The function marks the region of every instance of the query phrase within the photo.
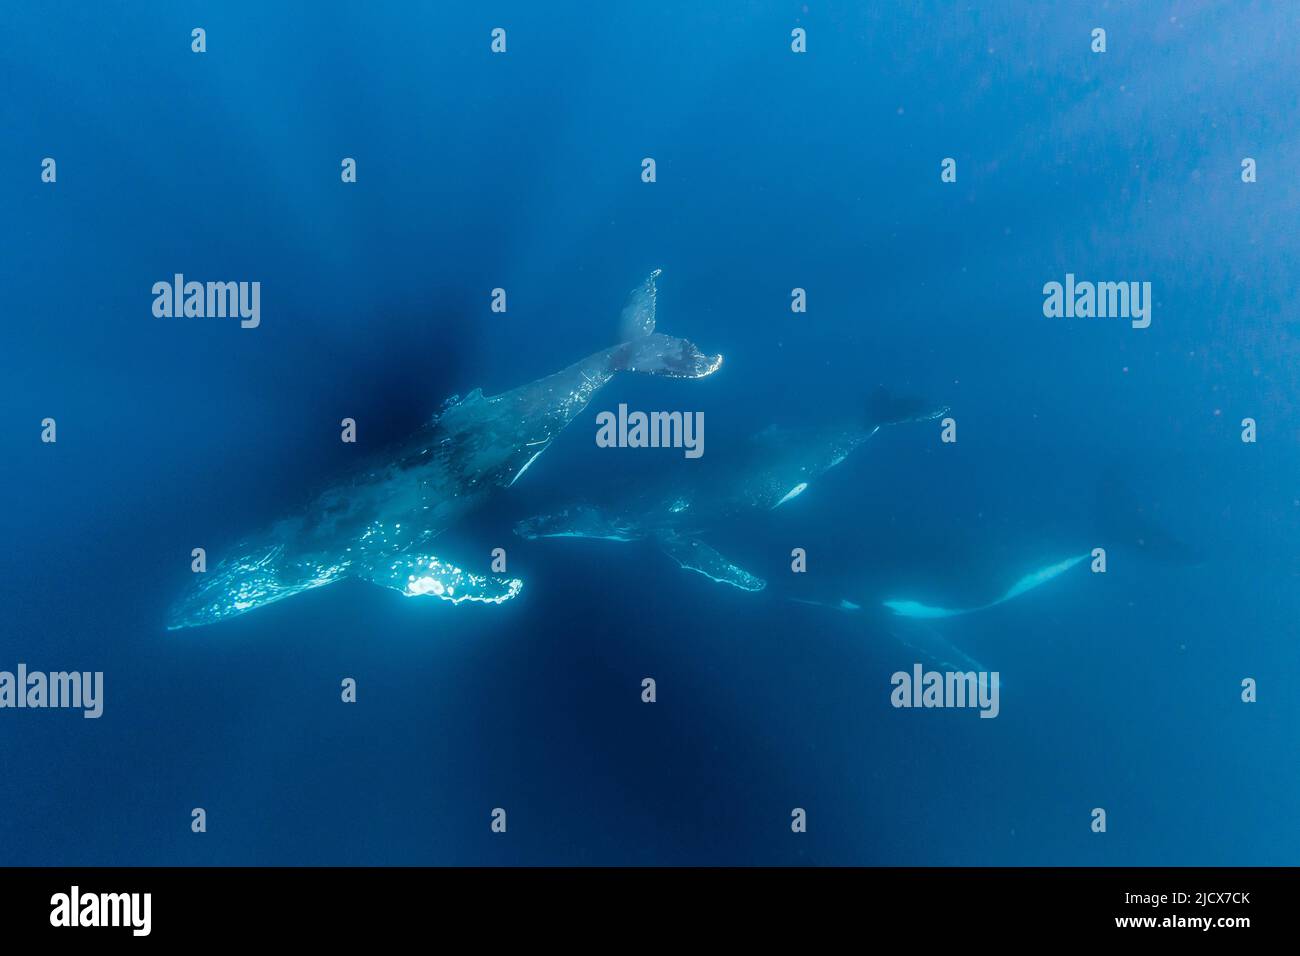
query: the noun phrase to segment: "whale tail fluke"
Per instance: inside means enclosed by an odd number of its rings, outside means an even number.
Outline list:
[[[615,371],[630,371],[673,378],[696,379],[708,377],[722,365],[722,355],[704,353],[690,341],[658,333],[653,333],[647,336],[630,341],[615,349],[611,362],[611,368]]]
[[[950,406],[914,397],[895,397],[882,384],[876,388],[868,399],[866,411],[867,424],[872,427],[887,425],[929,421],[942,417],[950,411]]]
[[[620,345],[614,348],[611,358],[611,368],[616,371],[630,371],[676,378],[697,379],[710,375],[722,365],[722,355],[704,353],[690,341],[656,332],[656,281],[662,270],[656,269],[639,285],[630,292],[620,318]]]
[[[656,320],[656,298],[657,294],[656,281],[662,270],[654,269],[643,283],[632,289],[628,296],[620,317],[620,342],[628,342],[654,333]]]

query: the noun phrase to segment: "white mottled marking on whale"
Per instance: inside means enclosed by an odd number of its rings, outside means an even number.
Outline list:
[[[802,494],[808,486],[808,482],[800,482],[788,491],[773,507],[773,509]]]
[[[546,450],[546,444],[535,453],[534,453],[514,477],[512,478],[507,487],[511,487],[527,470],[542,452]]]

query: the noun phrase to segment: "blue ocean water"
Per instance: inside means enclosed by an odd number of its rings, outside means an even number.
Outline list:
[[[1300,785],[1295,743],[1300,509],[1295,288],[1300,192],[1289,168],[1297,147],[1297,11],[1290,3],[1025,4],[853,3],[443,4],[8,4],[1,14],[0,199],[6,320],[0,359],[0,669],[103,671],[104,714],[0,708],[0,864],[1295,864],[1300,845],[1290,819]],[[624,294],[660,267],[659,328],[725,354],[723,370],[703,382],[617,377],[517,484],[439,540],[449,559],[485,570],[492,547],[505,547],[524,591],[502,606],[453,606],[348,580],[211,627],[166,632],[166,610],[189,580],[192,547],[220,548],[302,505],[335,471],[417,428],[452,394],[504,392],[614,343]],[[572,499],[696,477],[679,451],[595,447],[595,413],[618,406],[704,412],[708,461],[732,455],[769,423],[855,420],[876,384],[950,404],[959,440],[943,444],[938,421],[888,427],[789,504],[713,530],[710,542],[770,583],[751,594],[686,573],[648,544],[518,539],[513,522]],[[895,618],[879,602],[892,596],[960,608],[988,603],[1026,572],[1098,546],[1096,488],[1113,481],[1195,558],[1168,562],[1112,549],[1104,576],[1081,566],[1005,605],[949,620]],[[1002,675],[1001,713],[892,708],[890,676],[948,645]],[[174,276],[262,282],[261,323],[153,316],[151,286]],[[1152,283],[1152,322],[1044,317],[1042,288],[1066,277]],[[358,421],[357,445],[338,441],[343,417]],[[807,573],[790,572],[793,547],[807,550]],[[340,181],[342,158],[356,158],[357,182]],[[791,289],[807,290],[807,312],[791,312]],[[791,832],[791,809],[807,811],[807,833]],[[847,613],[789,600],[857,603]],[[943,158],[957,159],[957,182],[941,182]],[[340,702],[345,677],[357,680],[357,703]],[[505,835],[489,828],[496,807],[509,812]],[[496,287],[508,290],[508,312],[490,311]],[[44,418],[57,420],[57,443],[40,441]]]

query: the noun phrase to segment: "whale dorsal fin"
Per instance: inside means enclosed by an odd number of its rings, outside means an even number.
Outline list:
[[[437,422],[457,411],[464,411],[485,400],[481,388],[475,388],[462,398],[459,394],[452,395],[445,400],[439,410],[431,417],[430,424]]]
[[[663,270],[655,269],[644,282],[633,289],[629,294],[620,318],[619,341],[626,342],[646,336],[654,332],[656,320],[656,280]]]

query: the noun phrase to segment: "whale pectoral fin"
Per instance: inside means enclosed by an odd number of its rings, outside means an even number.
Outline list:
[[[522,588],[522,581],[516,578],[492,577],[470,573],[431,554],[401,554],[358,571],[357,576],[378,585],[394,589],[408,597],[431,596],[453,603],[472,602],[500,604],[516,596]]]
[[[957,609],[950,609],[928,605],[912,600],[887,600],[882,603],[898,616],[929,619],[955,617],[989,609],[1014,599],[1054,579],[1090,557],[1090,552],[1064,559],[1023,576],[999,597],[988,603],[976,607]]]
[[[924,655],[944,670],[985,672],[989,670],[983,663],[968,654],[934,629],[921,626],[908,627],[903,634],[888,632],[903,645]],[[997,679],[1001,687],[1002,683],[999,675]]]
[[[695,538],[664,534],[656,537],[656,541],[663,551],[685,569],[697,572],[719,583],[724,583],[746,591],[760,591],[767,585],[764,580],[746,571],[714,549]]]

